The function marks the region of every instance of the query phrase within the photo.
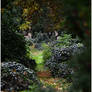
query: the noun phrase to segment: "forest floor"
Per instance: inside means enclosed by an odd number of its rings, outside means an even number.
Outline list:
[[[61,78],[53,78],[51,75],[50,71],[46,68],[44,66],[43,53],[43,51],[40,51],[34,48],[31,48],[31,50],[32,54],[31,54],[33,59],[35,59],[37,64],[36,70],[38,71],[36,72],[38,77],[40,80],[43,85],[44,83],[44,88],[47,86],[51,86],[51,87],[56,89],[57,91],[58,92],[67,92],[67,88],[70,88],[68,87],[72,84],[71,83],[67,83],[65,79]]]

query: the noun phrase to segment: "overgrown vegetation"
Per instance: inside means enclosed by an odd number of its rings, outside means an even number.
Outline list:
[[[3,12],[2,17],[2,26],[1,24],[2,28],[2,35],[1,33],[2,38],[1,43],[2,41],[2,47],[1,45],[2,49],[2,61],[13,60],[18,60],[26,56],[27,52],[26,47],[26,43],[24,38],[23,35],[16,32],[17,30],[16,24],[14,23],[15,21],[14,22],[12,16],[14,16],[10,13],[12,12],[7,10]]]
[[[90,24],[91,26],[90,19],[90,0],[85,1],[81,0],[80,1],[68,0],[4,0],[6,1],[2,1],[1,18],[2,21],[1,26],[1,34],[2,40],[1,38],[2,56],[1,54],[2,65],[5,70],[3,75],[3,73],[1,70],[3,79],[3,84],[1,84],[3,88],[2,91],[5,90],[8,92],[13,91],[17,92],[16,91],[17,86],[21,85],[21,81],[25,80],[21,78],[19,74],[19,77],[16,74],[21,72],[22,71],[25,76],[33,70],[36,72],[36,77],[38,77],[38,79],[37,79],[40,83],[36,85],[27,83],[25,83],[21,86],[23,86],[27,85],[25,89],[22,88],[21,92],[56,92],[60,91],[65,92],[90,92],[91,90],[90,85],[91,59],[91,43],[90,41],[91,37]],[[9,79],[12,74],[11,83],[9,84],[10,88],[6,87],[6,84],[8,84],[6,79]],[[19,82],[20,83],[16,84],[16,88],[14,85],[11,86],[12,83],[17,79],[15,78],[19,78]],[[10,64],[16,61],[16,65],[10,65]],[[23,63],[25,68],[24,70],[21,68]],[[10,76],[9,77],[7,72],[5,72],[6,71],[10,72]],[[24,71],[28,68],[28,73]],[[53,84],[51,82],[55,83],[55,85],[51,85]],[[3,63],[5,63],[5,66],[3,66]],[[16,75],[14,78],[12,75]],[[9,64],[10,66],[6,66]],[[57,82],[55,81],[59,81],[59,83]],[[29,89],[26,88],[30,87]],[[64,80],[65,84],[63,82]],[[29,81],[31,80],[30,78]]]

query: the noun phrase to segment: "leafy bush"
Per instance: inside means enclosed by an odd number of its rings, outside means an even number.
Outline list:
[[[55,55],[56,53],[55,59],[58,58],[56,59],[60,59],[61,56],[60,55],[59,50],[61,49],[58,48],[63,48],[64,47],[72,45],[71,44],[72,39],[71,35],[67,34],[63,34],[62,37],[61,35],[59,39],[55,41],[55,40],[51,42],[50,41],[48,45],[43,45],[44,49],[43,56],[43,58],[45,62],[49,59],[50,59],[51,55]],[[60,49],[58,50],[55,50],[55,48],[56,46],[56,49]],[[67,55],[67,57],[68,57],[68,56]]]
[[[28,57],[26,57],[19,59],[19,61],[18,62],[24,65],[28,68],[35,70],[37,65],[36,62],[36,60],[34,59],[32,59]]]
[[[1,53],[2,51],[2,57],[1,55],[2,61],[13,60],[18,60],[26,56],[27,52],[26,42],[23,36],[24,35],[22,35],[18,33],[17,32],[17,27],[18,23],[17,25],[14,19],[14,15],[13,17],[14,13],[15,12],[11,11],[7,10],[6,8],[2,14],[2,20],[1,18],[2,21],[1,28],[2,26],[1,31],[2,31],[1,34],[2,39],[1,40],[2,44],[1,45],[2,49]]]
[[[65,34],[61,36],[59,36],[61,37],[57,40],[61,42],[60,46],[70,46],[71,45],[72,37],[70,34]]]
[[[21,31],[25,31],[32,28],[30,26],[31,22],[27,21],[26,22],[26,23],[21,24],[19,27],[19,28]]]
[[[34,85],[40,84],[40,83],[37,77],[36,76],[35,72],[31,69],[30,69],[19,63],[17,63],[13,61],[14,62],[2,62],[1,69],[2,67],[1,71],[2,75],[1,80],[2,78],[1,84],[2,82],[1,89],[3,90],[7,90],[5,91],[10,92],[14,90],[19,91],[27,89],[29,89],[29,85],[31,85],[36,84]]]
[[[54,45],[54,47],[62,48],[67,47],[68,47],[79,42],[80,43],[81,42],[80,39],[76,38],[78,37],[73,38],[72,35],[73,34],[66,33],[62,33],[58,38],[58,39]]]
[[[73,73],[73,69],[71,67],[70,69],[69,62],[67,61],[71,60],[72,57],[78,54],[82,53],[83,49],[83,45],[82,47],[78,47],[78,45],[73,45],[69,47],[56,49],[52,50],[52,56],[48,59],[47,60],[45,64],[47,68],[48,67],[49,68],[51,72],[54,77],[59,77],[68,78],[68,76],[71,80],[71,74]]]
[[[2,47],[2,51],[0,52],[2,52],[2,56],[0,57],[2,57],[2,61],[6,61],[8,59],[9,60],[13,59],[11,60],[17,60],[21,58],[26,56],[27,51],[26,50],[26,43],[23,36],[18,34],[17,34],[11,30],[7,29],[7,27],[6,26],[2,26],[2,35],[1,33],[2,37],[1,42],[2,42],[1,47]]]
[[[44,51],[43,52],[43,59],[45,63],[51,56],[52,55],[51,50],[48,46],[49,45],[43,44]]]
[[[16,22],[12,19],[15,17],[10,15],[13,15],[11,11],[7,10],[5,10],[2,14],[2,23],[1,28],[2,26],[1,32],[2,30],[1,34],[2,40],[1,38],[2,45],[1,43],[2,51],[1,49],[2,54],[1,56],[2,62],[5,61],[12,61],[10,60],[16,61],[21,63],[27,67],[32,68],[30,69],[35,69],[36,65],[35,60],[32,60],[30,57],[30,50],[26,41],[25,40],[24,36],[16,31],[17,29],[18,31],[17,25],[19,25],[14,23]]]

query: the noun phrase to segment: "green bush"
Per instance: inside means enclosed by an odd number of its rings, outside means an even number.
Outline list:
[[[2,55],[2,61],[4,61],[8,59],[8,60],[12,60],[10,59],[15,60],[17,59],[17,60],[23,57],[25,57],[26,53],[27,53],[26,48],[26,43],[23,36],[16,33],[11,30],[8,29],[2,26],[2,32],[1,37],[2,35],[1,44],[2,42],[1,46],[2,50],[1,49]]]
[[[53,54],[51,53],[51,49],[48,45],[44,44],[43,45],[44,50],[43,53],[43,59],[45,63],[51,56]]]
[[[17,18],[19,17],[20,19],[20,16],[17,16],[20,14],[18,10],[18,12],[16,16],[15,12],[16,12],[17,7],[16,10],[14,7],[12,10],[7,10],[6,8],[3,14],[2,12],[2,21],[1,28],[2,26],[1,32],[2,30],[1,34],[2,40],[1,38],[2,45],[1,43],[2,51],[1,49],[2,54],[1,56],[2,62],[4,61],[8,62],[6,61],[16,61],[20,63],[21,63],[27,67],[32,69],[35,70],[36,64],[34,59],[33,61],[30,57],[30,50],[28,44],[27,40],[26,42],[24,36],[18,32],[19,30],[18,31],[18,26],[20,23],[20,21],[16,21],[16,19]],[[15,16],[17,17],[15,19]],[[15,15],[14,17],[14,13]]]
[[[71,35],[69,34],[65,34],[61,36],[60,36],[58,40],[58,41],[62,42],[60,44],[56,44],[62,47],[63,46],[70,46],[71,44],[72,39],[73,40]]]
[[[7,10],[5,10],[3,14],[2,15],[1,21],[2,19],[1,29],[2,33],[1,31],[1,39],[2,37],[1,42],[2,44],[1,45],[2,51],[1,49],[2,54],[1,59],[2,57],[2,61],[13,60],[18,60],[26,56],[27,52],[26,47],[26,43],[24,38],[21,34],[17,33],[16,29],[17,31],[17,25],[15,25],[15,23],[13,19],[15,17],[11,16],[12,14],[12,12]]]

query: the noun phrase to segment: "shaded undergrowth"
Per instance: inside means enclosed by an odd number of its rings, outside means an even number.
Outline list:
[[[44,66],[44,61],[43,56],[44,48],[43,50],[39,50],[34,47],[30,46],[32,47],[30,47],[31,55],[30,57],[35,60],[37,65],[36,70],[37,76],[42,84],[43,84],[43,88],[47,88],[45,87],[49,86],[56,89],[57,91],[58,92],[62,92],[60,91],[64,92],[67,92],[67,89],[70,87],[71,83],[69,83],[65,80],[67,79],[59,78],[53,78],[51,74],[49,69]],[[29,91],[22,91],[25,92],[29,92]],[[33,92],[31,90],[30,92]]]

